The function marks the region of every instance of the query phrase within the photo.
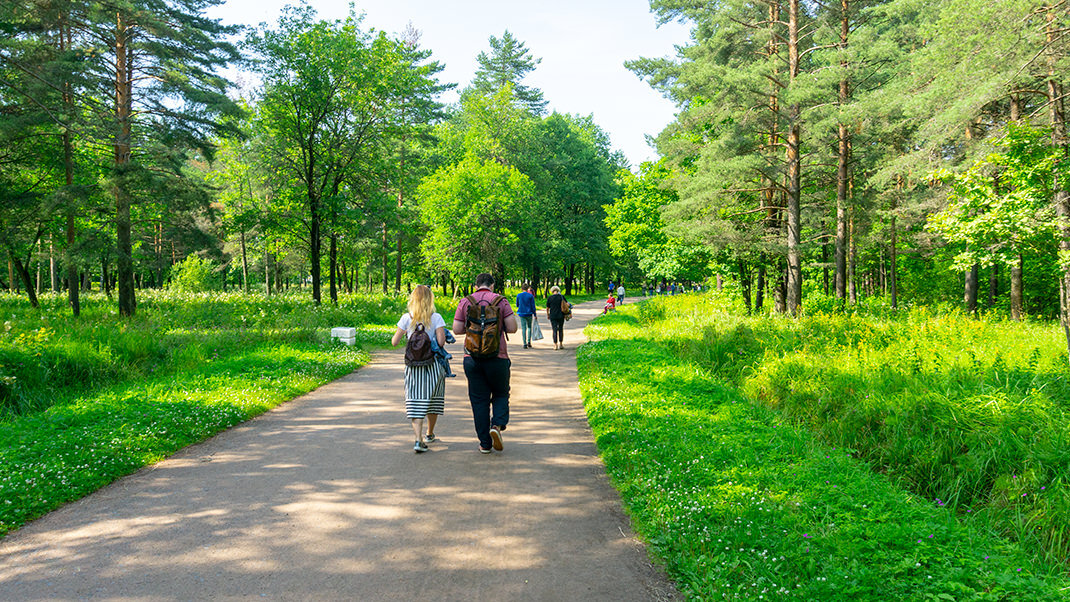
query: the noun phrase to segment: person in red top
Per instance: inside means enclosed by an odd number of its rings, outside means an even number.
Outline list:
[[[498,305],[502,325],[497,357],[475,358],[466,351],[463,361],[476,433],[479,440],[479,451],[484,454],[503,449],[501,432],[505,430],[509,420],[509,395],[511,362],[507,352],[506,334],[517,332],[517,319],[506,297],[501,296]],[[484,301],[491,302],[497,295],[492,291],[495,283],[492,275],[484,273],[477,276],[475,283],[476,290],[471,296],[477,302]],[[466,332],[468,307],[472,304],[467,297],[461,300],[455,313],[453,324],[453,333],[463,336]]]
[[[605,303],[603,313],[604,316],[608,311],[615,311],[616,299],[613,295],[610,295]]]

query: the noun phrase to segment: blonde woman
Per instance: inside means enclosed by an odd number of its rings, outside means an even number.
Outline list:
[[[414,453],[428,452],[427,444],[435,440],[435,427],[437,419],[444,411],[445,372],[440,362],[436,361],[426,365],[405,367],[405,379],[406,417],[410,419],[415,436]],[[391,344],[397,346],[402,339],[411,335],[417,324],[423,324],[426,331],[443,349],[446,342],[445,321],[435,310],[433,293],[428,286],[419,285],[410,294],[407,307],[408,311],[400,318]],[[425,417],[427,422],[426,432],[424,428]]]

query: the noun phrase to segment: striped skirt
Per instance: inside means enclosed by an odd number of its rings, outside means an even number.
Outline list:
[[[440,415],[444,413],[445,372],[441,365],[436,361],[426,366],[406,366],[404,379],[406,395],[406,417],[410,419],[422,419],[428,414],[435,414]]]

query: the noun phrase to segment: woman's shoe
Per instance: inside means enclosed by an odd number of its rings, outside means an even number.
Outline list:
[[[424,443],[430,443],[436,441],[436,437],[434,433],[430,433],[426,435],[425,434],[424,440],[423,438]]]
[[[415,453],[421,453],[429,451],[428,445],[422,441],[416,440],[413,448]]]

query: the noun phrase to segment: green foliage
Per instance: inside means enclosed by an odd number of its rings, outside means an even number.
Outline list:
[[[725,373],[747,388],[751,369],[761,368],[764,349],[783,337],[794,355],[821,351],[807,346],[809,332],[795,334],[785,319],[744,320],[723,311],[715,299],[687,295],[644,302],[592,323],[585,331],[593,340],[578,351],[581,389],[600,452],[638,532],[662,560],[689,600],[1063,600],[1068,582],[1055,567],[1031,560],[1021,546],[991,535],[988,516],[975,517],[978,511],[957,515],[948,506],[899,490],[894,480],[875,472],[860,450],[810,434],[768,399],[763,404],[747,399]],[[824,421],[833,426],[840,417],[826,414]],[[809,386],[810,380],[799,379],[797,388]],[[858,332],[864,348],[870,337]]]
[[[662,164],[645,163],[637,176],[628,171],[618,171],[618,181],[621,187],[621,195],[613,204],[605,206],[605,223],[610,232],[608,240],[610,249],[616,259],[626,265],[634,265],[645,278],[654,279],[701,281],[709,275],[710,255],[704,247],[688,243],[678,237],[666,234],[667,226],[662,216],[662,210],[677,199],[677,195],[664,187],[671,172]]]
[[[218,267],[212,261],[204,259],[197,255],[188,255],[186,259],[171,267],[171,279],[167,287],[179,292],[186,292],[195,293],[211,291],[218,288],[216,272]]]
[[[957,176],[946,169],[934,175],[951,183],[948,206],[942,211],[929,217],[928,226],[958,248],[953,268],[964,272],[975,264],[987,266],[997,262],[1009,267],[1017,264],[1021,253],[1051,252],[1056,243],[1057,225],[1051,201],[1060,151],[1051,145],[1050,129],[1010,124],[1006,136],[997,141],[998,152],[992,153]]]
[[[480,52],[477,59],[479,66],[472,80],[471,88],[465,94],[476,93],[486,95],[493,95],[506,86],[512,86],[517,103],[536,115],[544,113],[547,103],[539,89],[523,85],[521,81],[542,61],[530,55],[529,49],[506,29],[501,38],[493,36],[489,37],[490,53]]]
[[[481,271],[493,271],[500,264],[515,258],[519,235],[531,218],[522,208],[531,197],[535,188],[529,178],[512,167],[470,157],[459,163],[442,168],[422,183],[418,192],[421,199],[421,219],[429,231],[423,242],[424,256],[432,260],[433,266],[454,276],[461,281],[470,280]]]

